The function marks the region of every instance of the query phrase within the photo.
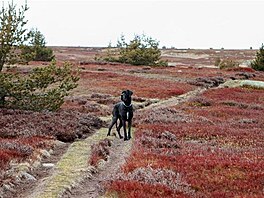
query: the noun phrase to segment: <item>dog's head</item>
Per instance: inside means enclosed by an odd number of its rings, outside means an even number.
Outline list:
[[[124,90],[126,91],[122,91],[121,98],[122,101],[125,102],[131,102],[131,97],[133,93],[133,92],[129,90]]]

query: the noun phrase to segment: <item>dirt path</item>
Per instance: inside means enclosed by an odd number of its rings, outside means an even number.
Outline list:
[[[91,152],[91,145],[95,144],[106,137],[107,132],[107,128],[101,128],[89,137],[83,140],[76,141],[70,145],[64,144],[59,145],[50,158],[45,159],[42,163],[54,163],[55,167],[51,169],[38,169],[34,171],[42,177],[37,177],[38,181],[34,184],[24,183],[22,186],[13,197],[38,198],[53,198],[57,197],[70,198],[94,198],[104,196],[105,192],[104,187],[105,182],[109,181],[119,172],[121,167],[125,162],[131,151],[133,140],[125,142],[113,136],[108,137],[113,141],[110,148],[110,154],[107,161],[102,162],[97,169],[95,167],[87,165]],[[153,103],[138,110],[136,111],[146,111],[150,110],[159,111],[159,109],[177,105],[199,95],[207,89],[205,88],[199,88],[182,95],[163,100]],[[110,117],[103,117],[104,121],[109,121]],[[132,131],[132,134],[135,130],[135,127]]]
[[[132,142],[125,142],[116,138],[115,138],[111,147],[110,151],[110,155],[108,160],[101,168],[98,173],[94,174],[92,178],[88,178],[84,179],[81,183],[70,191],[68,191],[61,197],[66,198],[95,198],[101,196],[103,196],[105,192],[103,188],[105,182],[109,181],[112,178],[117,174],[121,167],[125,162],[126,157],[128,157],[130,153]],[[176,105],[196,96],[207,89],[201,88],[197,89],[176,97],[173,97],[167,100],[162,100],[156,103],[150,105],[139,110],[142,111],[149,109],[156,109]]]
[[[186,101],[200,94],[206,90],[206,88],[198,88],[194,90],[178,96],[174,97],[172,97],[166,100],[162,100],[156,103],[152,104],[148,106],[141,110],[154,109],[158,109],[164,107],[174,106],[178,104]]]
[[[68,198],[95,198],[104,195],[105,192],[102,186],[104,186],[104,183],[108,181],[115,176],[115,175],[119,170],[122,164],[126,163],[125,162],[126,157],[128,157],[130,153],[132,143],[131,141],[125,142],[124,141],[117,138],[115,138],[112,143],[112,146],[111,146],[109,159],[102,165],[97,174],[93,175],[93,177],[92,178],[88,178],[84,180],[75,188],[70,191],[72,192],[68,192],[63,196],[61,197]]]
[[[113,144],[110,151],[111,154],[109,160],[103,168],[103,169],[98,172],[94,177],[90,179],[86,179],[76,188],[64,195],[63,198],[95,198],[104,195],[104,190],[102,187],[106,181],[109,181],[120,169],[121,165],[125,163],[125,158],[129,156],[130,151],[131,147],[131,144],[124,144],[123,140],[114,139]],[[189,99],[196,96],[207,89],[199,88],[197,89],[176,97],[173,97],[167,100],[163,100],[148,106],[139,111],[143,111],[149,109],[156,109],[176,105]]]
[[[38,184],[33,188],[23,193],[23,197],[32,198],[49,198],[62,197],[67,191],[70,192],[73,187],[78,186],[82,184],[84,180],[92,181],[93,176],[98,170],[92,166],[88,166],[88,160],[91,153],[91,146],[97,143],[106,137],[107,132],[107,128],[102,128],[91,136],[83,140],[77,141],[71,144],[66,152],[51,171],[49,175],[38,182]],[[109,138],[114,140],[113,149],[120,147],[121,150],[124,150],[124,153],[121,153],[115,157],[113,154],[112,158],[118,158],[112,163],[109,159],[110,164],[108,166],[110,167],[116,163],[121,163],[124,156],[122,156],[128,154],[132,144],[131,141],[126,142],[118,140],[113,136]],[[94,186],[94,184],[90,183]]]
[[[57,197],[72,198],[82,198],[87,197],[92,198],[101,196],[105,194],[103,187],[105,182],[109,180],[119,172],[121,166],[125,163],[125,159],[129,156],[132,145],[132,140],[124,142],[125,141],[119,139],[114,136],[110,136],[112,143],[108,160],[101,164],[97,169],[92,166],[88,166],[88,162],[91,152],[91,145],[95,144],[106,137],[107,132],[107,128],[102,128],[89,137],[83,140],[76,141],[70,145],[65,153],[59,158],[61,159],[56,158],[56,152],[53,158],[58,161],[52,169],[45,172],[47,175],[36,182],[31,189],[24,189],[24,192],[20,191],[17,197],[34,198],[53,198]],[[205,89],[198,88],[198,89],[176,97],[173,97],[167,100],[162,100],[156,103],[150,105],[138,111],[142,111],[150,109],[154,109],[158,110],[160,108],[176,105],[189,99],[203,92]],[[136,130],[133,128],[132,133]]]
[[[30,174],[34,176],[38,182],[33,182],[30,180],[22,180],[15,192],[6,192],[5,197],[19,198],[23,197],[23,198],[28,196],[29,195],[34,193],[34,189],[41,183],[47,179],[52,173],[55,170],[47,167],[44,167],[40,165],[30,173]],[[57,141],[56,145],[54,148],[51,156],[47,158],[43,158],[41,161],[41,164],[56,164],[61,158],[70,145],[70,143],[65,143],[58,141]]]

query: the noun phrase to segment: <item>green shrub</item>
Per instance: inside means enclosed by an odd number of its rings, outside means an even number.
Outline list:
[[[215,58],[215,61],[214,66],[220,66],[218,65],[222,62],[221,61],[220,57],[216,57],[218,58]]]
[[[77,82],[80,78],[75,74],[74,74],[70,64],[66,62],[63,67],[57,67],[54,60],[49,66],[38,68],[34,68],[32,72],[28,75],[11,74],[5,73],[0,73],[0,105],[1,107],[21,109],[38,111],[47,110],[53,111],[58,109],[63,104],[65,95],[68,95],[69,91],[77,87]]]
[[[257,51],[255,59],[252,61],[251,66],[254,69],[260,71],[264,71],[264,46],[262,43],[262,45],[259,50],[260,51]]]
[[[50,61],[54,58],[53,51],[52,49],[45,47],[35,47],[35,56],[33,60],[38,61]]]
[[[27,63],[33,60],[35,55],[34,54],[32,48],[30,46],[22,45],[21,47],[20,45],[21,52],[20,59],[16,62],[18,62],[22,64],[29,64]]]
[[[44,35],[38,30],[36,28],[34,31],[34,29],[29,32],[30,38],[29,45],[25,45],[21,47],[22,62],[26,63],[32,60],[37,61],[50,61],[54,58],[53,51],[52,49],[45,47],[46,43]]]
[[[119,49],[119,57],[113,57],[109,56],[104,60],[131,64],[134,65],[156,65],[167,66],[167,62],[166,61],[162,61],[160,60],[161,56],[161,50],[157,47],[159,46],[159,42],[155,40],[150,37],[143,35],[142,36],[136,35],[133,40],[131,40],[128,44],[125,40],[125,36],[121,36],[121,38],[118,42],[117,46]]]
[[[222,69],[234,68],[239,67],[239,63],[235,61],[231,60],[221,60],[219,64],[219,68]]]

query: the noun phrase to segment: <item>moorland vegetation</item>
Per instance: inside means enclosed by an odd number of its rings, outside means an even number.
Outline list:
[[[130,89],[135,92],[135,106],[140,110],[135,117],[134,127],[135,133],[132,151],[128,159],[121,168],[120,173],[106,184],[106,189],[109,194],[124,197],[196,197],[261,197],[263,193],[263,128],[264,124],[262,117],[264,109],[263,90],[252,87],[226,87],[211,89],[232,78],[241,79],[250,78],[263,81],[264,77],[263,72],[256,72],[255,70],[263,71],[263,44],[250,68],[237,70],[237,62],[221,60],[216,64],[222,68],[201,68],[189,66],[178,67],[137,67],[138,65],[163,66],[168,64],[161,61],[161,53],[156,40],[145,36],[137,36],[127,44],[123,36],[117,45],[118,55],[111,54],[104,60],[120,62],[120,65],[102,64],[83,65],[79,75],[68,62],[58,66],[55,61],[39,66],[34,65],[25,71],[13,69],[9,65],[16,63],[27,63],[32,60],[41,61],[49,61],[54,58],[51,50],[46,47],[44,35],[38,30],[27,31],[24,13],[29,9],[26,5],[17,10],[15,5],[11,3],[0,11],[0,118],[0,185],[11,188],[22,176],[16,177],[10,173],[22,162],[33,163],[43,151],[53,148],[56,140],[67,142],[86,137],[105,124],[97,117],[111,114],[111,105],[116,102],[121,90]],[[93,154],[87,163],[95,166],[100,159],[107,160],[111,143],[106,140],[92,147]],[[184,100],[185,94],[198,90],[191,100]],[[156,102],[160,102],[156,108],[144,108]],[[75,88],[75,93],[65,98]],[[171,103],[161,103],[168,100]]]

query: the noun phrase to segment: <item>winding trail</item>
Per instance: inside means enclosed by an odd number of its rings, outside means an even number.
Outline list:
[[[110,150],[110,155],[108,160],[99,172],[99,173],[94,175],[94,177],[85,179],[75,188],[70,191],[72,192],[67,192],[62,198],[95,198],[104,195],[104,190],[102,187],[105,181],[109,181],[120,169],[121,166],[125,163],[125,159],[129,156],[132,144],[132,141],[125,142],[117,138],[113,138],[113,143]],[[159,108],[172,106],[183,102],[202,93],[202,92],[206,90],[205,88],[199,88],[188,93],[165,100],[162,100],[156,103],[154,103],[137,111],[144,111],[149,109],[158,110]],[[107,129],[103,129],[106,133]],[[134,132],[135,128],[131,131]]]
[[[98,171],[92,178],[87,178],[82,181],[79,185],[70,192],[65,193],[62,197],[65,198],[95,198],[101,196],[105,194],[103,187],[104,186],[104,182],[111,180],[118,172],[121,166],[125,163],[125,159],[129,156],[131,150],[132,142],[133,141],[128,141],[124,142],[122,139],[114,138],[112,144],[110,148],[110,154],[108,160],[99,166]],[[131,130],[134,131],[134,129]]]
[[[151,109],[155,110],[164,107],[168,107],[177,105],[186,101],[204,92],[208,88],[198,88],[196,89],[188,92],[184,94],[174,97],[172,97],[166,100],[162,100],[156,103],[150,105],[142,109],[143,110]]]
[[[112,144],[110,148],[110,154],[107,161],[101,161],[98,168],[88,165],[88,160],[91,154],[91,146],[106,138],[107,128],[101,128],[92,135],[85,139],[73,142],[68,149],[50,172],[50,174],[38,181],[36,186],[34,188],[30,189],[23,193],[23,197],[28,198],[55,198],[59,197],[68,198],[81,198],[90,197],[88,198],[98,197],[104,195],[103,183],[110,180],[114,175],[120,171],[120,167],[125,163],[125,160],[129,155],[131,151],[133,140],[125,142],[114,136],[107,137],[112,140]],[[144,111],[150,109],[158,110],[159,108],[173,106],[181,103],[191,98],[196,96],[207,89],[199,88],[185,94],[156,102],[140,109],[137,111]],[[104,117],[103,120],[109,120],[110,117]],[[132,130],[132,137],[135,130],[134,127]]]
[[[88,165],[88,160],[91,154],[91,146],[97,143],[101,140],[106,138],[107,130],[106,128],[102,128],[94,133],[94,134],[83,140],[77,141],[71,144],[67,151],[61,158],[58,162],[53,169],[52,173],[47,177],[42,179],[35,188],[31,189],[30,191],[23,195],[23,197],[32,198],[50,198],[61,197],[65,194],[66,198],[67,192],[71,192],[72,188],[78,185],[78,189],[83,180],[88,180],[92,181],[94,176],[99,171],[94,167]],[[120,150],[124,151],[124,155],[129,153],[130,148],[131,150],[132,141],[125,142],[114,137],[113,135],[108,138],[113,140],[113,147],[121,147]],[[122,159],[118,156],[112,156],[108,160],[110,164],[115,163],[122,163]],[[111,162],[112,157],[116,162]],[[114,151],[110,152],[114,154]],[[101,167],[105,167],[102,164]]]
[[[91,146],[106,138],[108,128],[101,128],[92,135],[85,139],[77,141],[71,144],[66,152],[51,171],[51,173],[46,177],[37,182],[36,188],[25,191],[22,196],[28,198],[55,198],[59,197],[68,198],[88,198],[104,197],[105,191],[103,187],[106,181],[110,180],[119,172],[122,165],[126,163],[126,158],[130,155],[133,143],[133,139],[130,141],[124,141],[114,136],[107,137],[113,141],[109,149],[110,151],[107,161],[100,161],[97,169],[94,167],[88,165],[88,160],[91,154]],[[177,105],[199,95],[204,92],[208,88],[198,88],[194,90],[181,95],[164,100],[159,101],[143,107],[136,111],[145,111],[150,110],[159,111],[160,108],[166,108]],[[229,81],[224,84],[216,88],[227,87],[231,86],[230,83],[233,83],[232,86],[237,86],[234,81]],[[110,121],[111,117],[103,117],[102,119],[106,121]],[[134,136],[133,132],[137,129],[133,128],[132,131],[132,135]]]

